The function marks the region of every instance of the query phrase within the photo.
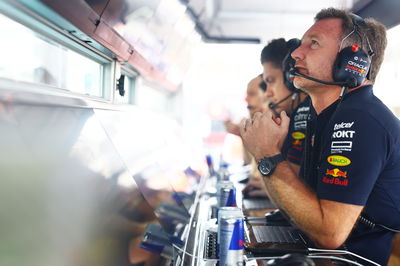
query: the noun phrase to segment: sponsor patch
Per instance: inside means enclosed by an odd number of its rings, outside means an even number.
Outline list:
[[[348,186],[348,179],[340,180],[342,179],[333,177],[332,178],[324,176],[322,180],[325,183],[329,184],[333,184],[343,186]]]
[[[334,130],[337,130],[347,128],[351,128],[354,123],[354,122],[355,121],[346,123],[344,122],[337,124],[334,125]]]
[[[346,166],[350,164],[351,164],[351,160],[346,157],[338,155],[332,155],[328,157],[327,160],[329,164],[337,166]]]
[[[331,144],[331,153],[342,153],[344,151],[351,151],[352,149],[352,141],[332,141]]]
[[[304,139],[305,138],[305,134],[301,132],[297,131],[292,133],[292,137],[296,140]]]
[[[341,171],[340,169],[336,168],[332,169],[327,169],[325,175],[327,176],[329,175],[335,177],[340,177],[347,178],[347,171]]]
[[[299,122],[294,122],[294,129],[297,130],[302,129],[306,129],[307,125],[307,121],[297,121]]]
[[[333,138],[353,138],[353,137],[355,133],[355,131],[353,130],[340,130],[342,131],[337,131],[333,132],[332,137]]]
[[[294,145],[295,145],[299,146],[302,145],[302,141],[300,140],[295,140],[291,143]]]
[[[299,113],[294,116],[294,121],[305,120],[307,120],[308,115],[307,113],[303,114],[300,113],[299,115]]]
[[[304,112],[308,112],[309,111],[309,107],[307,106],[302,106],[304,107],[300,107],[297,111],[297,113]]]

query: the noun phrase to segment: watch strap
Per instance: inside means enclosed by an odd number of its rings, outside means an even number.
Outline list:
[[[273,165],[276,165],[281,162],[285,160],[284,156],[280,153],[271,157],[270,156],[270,160],[275,164]]]

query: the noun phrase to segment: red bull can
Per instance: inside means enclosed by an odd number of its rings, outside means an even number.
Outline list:
[[[227,216],[221,216],[219,226],[220,235],[219,258],[218,266],[243,266],[244,238],[244,225],[243,216],[233,215]]]
[[[217,257],[219,253],[220,239],[221,239],[220,235],[220,231],[221,227],[220,225],[222,216],[223,217],[243,217],[243,213],[240,207],[221,207],[219,210],[217,220],[218,227],[217,234]]]
[[[220,204],[222,204],[218,207],[237,207],[236,198],[236,191],[235,187],[226,187],[228,188],[223,188],[221,189]]]
[[[236,191],[234,186],[232,182],[230,181],[221,181],[217,183],[217,207],[225,207],[228,201],[229,195],[231,190],[235,190],[235,195],[233,196],[236,196]],[[236,204],[236,200],[235,198],[235,203],[233,204]]]

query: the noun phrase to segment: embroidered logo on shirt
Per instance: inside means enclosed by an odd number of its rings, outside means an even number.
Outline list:
[[[351,160],[346,157],[338,155],[332,155],[328,157],[327,160],[329,164],[337,166],[345,166],[351,164]]]
[[[296,121],[298,122],[294,122],[294,128],[295,130],[306,129],[307,125],[307,121]]]
[[[330,175],[334,177],[340,177],[347,178],[347,171],[342,171],[337,168],[333,169],[327,169],[325,175]]]
[[[324,183],[340,185],[341,186],[348,186],[348,179],[340,180],[342,179],[335,177],[337,178],[333,177],[331,178],[324,176],[322,180]]]
[[[345,128],[351,128],[354,123],[354,121],[352,122],[346,123],[344,122],[337,124],[334,125],[334,130],[337,130]]]
[[[344,151],[351,151],[352,149],[352,141],[332,141],[331,144],[331,153],[342,153]]]
[[[333,138],[353,138],[353,137],[355,133],[355,131],[353,130],[340,130],[342,131],[337,131],[333,132],[332,137]]]
[[[294,121],[304,120],[308,120],[307,119],[308,114],[306,113],[302,114],[298,111],[296,115],[294,117]]]
[[[301,151],[302,151],[303,148],[302,145],[303,142],[300,140],[295,140],[292,142],[292,146],[291,147],[296,150]]]
[[[304,139],[305,138],[305,134],[301,132],[297,131],[292,133],[292,137],[296,140]]]

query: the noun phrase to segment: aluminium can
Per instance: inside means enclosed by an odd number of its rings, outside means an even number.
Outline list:
[[[240,207],[221,207],[219,210],[217,220],[217,226],[218,224],[217,231],[217,247],[216,245],[217,251],[217,255],[219,254],[220,238],[220,231],[221,227],[219,226],[220,224],[221,217],[243,217],[243,213]]]
[[[221,200],[222,198],[221,192],[226,188],[234,188],[234,184],[230,181],[219,181],[216,185],[217,190],[216,194],[217,198],[217,207],[221,207],[224,206]]]
[[[219,227],[220,234],[219,259],[219,266],[243,266],[244,236],[244,223],[242,215],[231,215],[227,216],[221,216]]]

